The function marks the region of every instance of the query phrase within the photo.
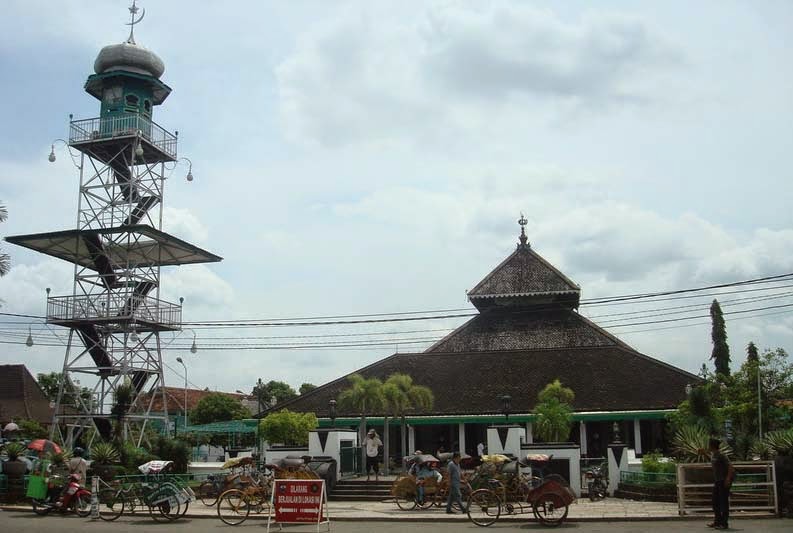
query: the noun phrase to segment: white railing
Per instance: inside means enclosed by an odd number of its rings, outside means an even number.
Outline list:
[[[736,477],[731,487],[730,511],[753,511],[777,514],[778,508],[776,485],[776,473],[773,461],[733,462],[736,473]],[[706,463],[679,463],[677,467],[677,484],[679,515],[712,512],[712,503],[713,477],[711,464]]]
[[[136,295],[131,290],[127,293],[49,297],[47,305],[47,322],[79,321],[92,320],[100,321],[133,320],[169,326],[178,326],[181,322],[181,306],[173,303],[147,296]]]
[[[101,117],[71,121],[70,126],[69,144],[78,144],[120,137],[140,135],[144,139],[171,157],[176,159],[177,153],[177,137],[143,115],[139,114],[127,114],[113,117]]]

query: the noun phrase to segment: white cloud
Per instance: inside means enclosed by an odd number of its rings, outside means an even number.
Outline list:
[[[282,121],[290,137],[335,146],[351,142],[409,138],[418,143],[424,138],[452,137],[519,116],[532,121],[557,105],[561,111],[617,105],[653,98],[650,87],[667,65],[680,62],[679,52],[660,33],[640,18],[617,15],[586,15],[568,23],[552,12],[525,5],[456,3],[419,10],[400,11],[399,16],[373,9],[361,11],[345,10],[323,27],[301,35],[296,51],[277,67]]]

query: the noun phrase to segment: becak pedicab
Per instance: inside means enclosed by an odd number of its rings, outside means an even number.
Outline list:
[[[488,479],[485,486],[472,492],[468,500],[468,515],[472,522],[480,526],[490,526],[503,514],[515,515],[532,513],[542,523],[549,526],[559,526],[565,519],[569,511],[568,507],[575,499],[575,495],[564,478],[555,474],[550,474],[543,477],[520,473],[520,468],[526,468],[533,472],[533,467],[547,463],[553,456],[530,454],[523,460],[503,460],[503,456],[492,459],[483,455],[483,471],[490,472],[496,471],[499,475]]]

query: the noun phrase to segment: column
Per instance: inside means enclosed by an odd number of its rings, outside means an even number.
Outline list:
[[[526,425],[526,433],[525,442],[528,444],[533,444],[533,427],[532,422],[527,422]]]
[[[406,456],[411,454],[416,450],[415,443],[415,429],[413,425],[408,425],[408,450]]]
[[[580,445],[581,455],[588,455],[587,439],[587,435],[586,426],[585,422],[583,420],[579,422]]]
[[[633,422],[634,424],[634,433],[635,447],[634,447],[636,455],[641,455],[642,453],[641,433],[640,420],[635,418]]]
[[[465,455],[466,444],[465,439],[465,423],[458,423],[458,433],[459,451],[462,457]]]

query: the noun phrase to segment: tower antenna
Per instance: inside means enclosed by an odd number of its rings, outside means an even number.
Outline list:
[[[130,44],[136,44],[134,38],[134,25],[135,25],[142,21],[145,15],[145,8],[141,9],[137,8],[136,4],[136,0],[132,0],[132,6],[128,8],[130,15],[130,22],[125,24],[130,26],[130,33],[129,37],[127,41]],[[142,11],[140,16],[136,21],[136,16],[138,11]]]

